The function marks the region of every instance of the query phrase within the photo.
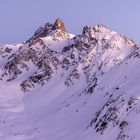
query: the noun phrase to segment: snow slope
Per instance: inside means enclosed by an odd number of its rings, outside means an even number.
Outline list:
[[[125,36],[110,30],[102,25],[98,25],[91,27],[85,26],[81,35],[70,35],[65,28],[64,23],[58,18],[54,24],[48,23],[40,27],[31,38],[22,44],[14,45],[6,45],[1,47],[0,54],[0,136],[0,140],[94,140],[139,140],[140,136],[139,132],[140,126],[139,121],[140,123],[140,85],[140,47]]]

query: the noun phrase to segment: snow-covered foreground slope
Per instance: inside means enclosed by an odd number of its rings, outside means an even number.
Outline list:
[[[85,26],[81,35],[72,35],[67,32],[63,23],[59,18],[54,24],[47,23],[46,25],[41,26],[29,40],[22,44],[2,46],[0,52],[0,140],[139,140],[140,136],[139,132],[140,126],[140,92],[140,48],[133,41],[122,35],[110,30],[102,25],[98,25],[91,27]]]

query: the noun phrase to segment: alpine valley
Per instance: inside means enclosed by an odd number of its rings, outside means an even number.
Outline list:
[[[0,48],[0,140],[140,140],[140,64],[140,46],[136,44],[132,40],[121,34],[113,31],[102,25],[96,25],[92,27],[86,26],[84,27],[81,35],[75,35],[71,34],[67,31],[63,22],[58,17],[54,24],[48,23],[38,28],[34,35],[26,41],[24,42],[13,45],[1,45]]]

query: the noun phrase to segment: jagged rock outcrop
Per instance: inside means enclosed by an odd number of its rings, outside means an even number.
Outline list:
[[[55,30],[57,29],[61,30],[61,31],[66,33],[67,31],[63,22],[60,18],[57,18],[53,26],[54,31]]]
[[[40,37],[52,36],[54,40],[57,40],[62,39],[68,37],[69,37],[69,35],[66,29],[64,24],[60,18],[57,18],[54,24],[49,23],[49,22],[44,25],[43,25],[37,29],[33,36],[26,42],[29,42],[30,45],[33,45],[35,41],[36,43]]]

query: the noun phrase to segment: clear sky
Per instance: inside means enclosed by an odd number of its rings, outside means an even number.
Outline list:
[[[0,0],[0,44],[10,43],[14,43],[26,40],[31,36],[38,27],[48,21],[53,22],[59,16],[64,22],[66,26],[68,31],[75,34],[81,34],[83,26],[88,25],[103,24],[109,28],[116,31],[124,34],[130,38],[132,38],[136,43],[140,43],[140,0]]]

